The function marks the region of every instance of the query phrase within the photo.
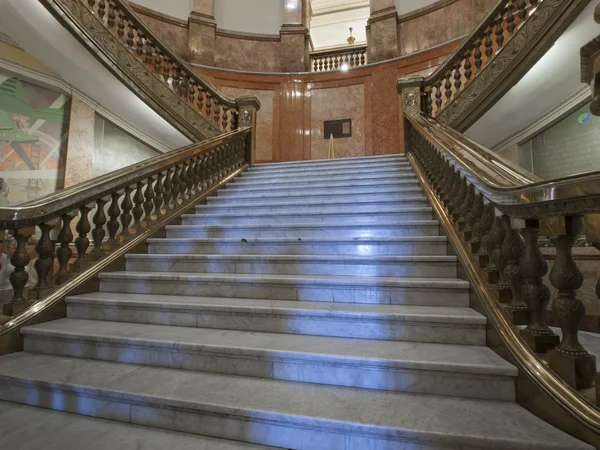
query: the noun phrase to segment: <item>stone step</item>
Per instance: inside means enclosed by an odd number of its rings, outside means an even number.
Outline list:
[[[376,189],[380,190],[384,188],[402,188],[419,186],[416,176],[405,176],[383,180],[370,180],[322,181],[320,182],[300,181],[291,186],[282,184],[281,187],[287,189],[305,189],[309,188],[316,191],[318,190],[336,188],[344,188],[348,189],[360,186],[364,189]],[[258,192],[271,191],[275,186],[271,184],[259,183],[228,183],[225,188],[218,192],[222,193],[226,192],[230,193],[237,192]]]
[[[439,235],[439,222],[435,220],[413,221],[367,222],[358,224],[340,223],[280,223],[263,225],[245,224],[174,225],[166,226],[167,238],[244,238],[277,237],[281,238],[328,237],[347,238],[358,237],[388,237],[411,236],[434,236]]]
[[[469,283],[460,279],[437,278],[363,277],[280,275],[250,274],[252,275],[233,274],[163,273],[128,272],[100,273],[100,292],[114,292],[140,294],[183,295],[217,297],[254,298],[274,300],[288,300],[383,304],[397,304],[431,306],[468,306]]]
[[[365,167],[329,168],[316,170],[312,169],[302,170],[275,170],[267,173],[250,171],[245,172],[236,178],[235,182],[248,181],[268,180],[281,178],[300,179],[308,177],[323,177],[338,176],[358,179],[361,177],[372,178],[378,175],[389,176],[406,173],[413,173],[412,168],[407,161],[403,163],[394,163],[383,166]]]
[[[307,193],[306,190],[286,189],[277,189],[266,192],[248,192],[220,190],[218,196],[207,197],[207,204],[247,203],[249,204],[270,202],[275,203],[296,201],[301,204],[318,201],[328,201],[334,203],[346,203],[354,201],[396,201],[403,206],[416,201],[422,203],[427,200],[421,188],[413,188],[359,189],[352,188],[346,189],[331,188],[325,191]]]
[[[155,428],[112,421],[79,415],[5,402],[0,402],[0,433],[4,450],[12,450],[107,450],[111,449],[124,450],[136,449],[151,450],[231,450],[277,450],[276,448],[250,444],[241,442],[213,438],[186,433],[181,433]]]
[[[2,357],[0,367],[0,399],[7,401],[142,425],[259,444],[301,450],[325,450],[404,449],[427,450],[446,448],[473,450],[593,450],[589,446],[559,431],[513,402],[506,402],[393,392],[236,376],[95,360],[19,352]]]
[[[219,254],[209,255],[185,254],[128,254],[126,258],[127,271],[142,272],[165,272],[249,274],[295,275],[319,275],[324,274],[338,276],[399,277],[445,278],[457,278],[457,259],[453,256],[359,256],[337,255],[223,255]]]
[[[365,211],[361,208],[321,208],[305,209],[304,211],[280,212],[275,211],[257,212],[253,209],[243,208],[238,209],[233,213],[223,213],[213,214],[205,213],[200,209],[197,214],[187,214],[182,216],[182,225],[241,224],[265,225],[279,223],[356,223],[401,222],[407,220],[433,220],[433,211],[431,207],[413,208],[396,208],[375,208]]]
[[[240,178],[233,182],[232,185],[282,185],[280,184],[291,185],[297,183],[322,183],[338,181],[344,181],[348,182],[354,180],[370,181],[374,183],[378,180],[385,181],[400,181],[407,178],[414,179],[414,173],[409,168],[404,169],[399,169],[392,171],[350,174],[351,173],[343,174],[329,173],[315,174],[311,173],[304,175],[292,175],[288,176],[284,175],[259,177],[250,177],[246,179]]]
[[[448,249],[446,236],[410,236],[399,238],[354,238],[350,239],[334,238],[304,238],[300,240],[292,238],[251,238],[244,241],[238,238],[190,239],[175,239],[153,238],[148,240],[148,247],[149,253],[192,254],[239,254],[258,255],[262,254],[277,255],[385,255],[399,256],[404,255],[447,255]]]
[[[327,159],[294,161],[270,163],[263,163],[252,166],[251,170],[260,171],[280,170],[290,168],[310,168],[315,169],[328,166],[335,167],[343,167],[355,165],[363,166],[373,164],[381,164],[397,162],[406,162],[408,160],[404,154],[398,154],[396,155],[386,155],[371,157],[339,158],[332,160]]]
[[[472,346],[410,342],[398,342],[281,334],[99,321],[67,318],[22,329],[24,340],[24,351],[36,353],[105,360],[126,363],[280,380],[402,392],[408,392],[515,402],[514,378],[518,375],[516,369],[485,346]]]
[[[354,303],[330,303],[259,299],[111,293],[91,293],[67,298],[67,317],[72,318],[178,326],[337,337],[364,339],[473,345],[485,345],[485,317],[466,307],[358,304]]]
[[[410,210],[432,210],[425,197],[420,197],[413,200],[409,199],[401,199],[402,204],[399,204],[399,200],[387,201],[376,201],[367,200],[339,203],[335,203],[329,200],[319,201],[313,201],[309,198],[304,201],[282,201],[268,203],[250,202],[229,203],[221,205],[217,202],[196,206],[196,212],[201,215],[206,213],[213,214],[227,214],[232,213],[241,214],[246,211],[248,214],[269,213],[277,213],[281,214],[290,213],[305,213],[309,214],[317,212],[345,213],[352,212],[377,212],[381,210],[397,209]]]
[[[261,176],[283,174],[306,174],[311,173],[318,174],[322,172],[336,172],[341,173],[353,171],[358,172],[363,171],[364,173],[376,171],[384,171],[391,168],[402,168],[411,167],[407,159],[402,160],[390,160],[390,161],[356,164],[341,164],[335,165],[331,164],[312,167],[301,166],[281,167],[266,169],[259,166],[254,166],[245,172],[243,176]]]

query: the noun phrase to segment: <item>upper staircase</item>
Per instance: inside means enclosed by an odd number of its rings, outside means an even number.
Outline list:
[[[262,445],[306,450],[486,449],[537,450],[593,448],[548,425],[515,403],[516,369],[486,346],[486,318],[469,307],[469,283],[457,277],[458,259],[450,254],[448,242],[406,157],[395,156],[260,165],[252,168],[188,214],[181,225],[168,225],[166,238],[149,239],[148,254],[128,254],[126,271],[100,274],[100,292],[67,297],[67,318],[23,328],[24,351],[0,357],[0,399],[8,401],[140,425]],[[246,445],[230,442],[178,440],[156,435],[156,440],[172,448],[246,449]],[[7,448],[15,448],[27,436],[6,433],[18,420],[5,420],[13,409],[0,403],[0,435],[8,437]],[[62,440],[78,430],[73,426],[60,433]],[[102,448],[95,439],[88,448]]]

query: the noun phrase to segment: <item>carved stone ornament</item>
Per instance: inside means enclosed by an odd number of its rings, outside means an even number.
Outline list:
[[[420,88],[416,87],[407,88],[402,91],[403,99],[403,108],[405,113],[417,113],[421,110],[420,99]]]
[[[252,126],[252,115],[253,117],[252,111],[248,109],[245,109],[241,111],[239,122],[239,126],[242,127]]]

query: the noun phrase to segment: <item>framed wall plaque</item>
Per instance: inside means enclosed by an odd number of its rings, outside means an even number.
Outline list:
[[[335,139],[342,138],[348,138],[352,137],[352,119],[340,119],[342,120],[324,121],[324,139],[329,140],[332,133]]]

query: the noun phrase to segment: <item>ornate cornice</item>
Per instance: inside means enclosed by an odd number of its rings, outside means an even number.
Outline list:
[[[179,97],[164,83],[154,74],[147,69],[120,41],[81,0],[40,0],[43,5],[106,67],[141,99],[172,125],[190,139],[194,141],[206,139],[220,134],[220,130],[213,125]]]
[[[590,0],[545,0],[499,52],[495,57],[468,86],[457,95],[436,118],[442,123],[446,124],[460,131],[465,131],[489,109],[511,88],[516,84],[545,53],[585,7],[589,4]]]

